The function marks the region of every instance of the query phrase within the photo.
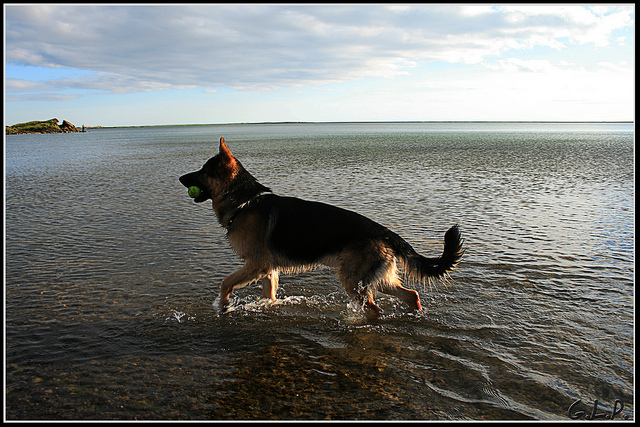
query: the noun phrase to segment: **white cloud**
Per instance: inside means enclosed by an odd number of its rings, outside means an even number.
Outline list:
[[[529,31],[550,39],[557,39],[566,38],[572,42],[580,44],[592,43],[596,46],[608,46],[612,40],[612,32],[620,28],[633,25],[634,6],[622,7],[586,7],[571,5],[566,6],[550,5],[538,5],[528,6],[518,5],[516,6],[503,6],[499,8],[505,15],[508,21],[520,24],[515,31],[521,31],[528,27]]]
[[[481,15],[489,13],[496,12],[494,6],[482,5],[464,5],[460,7],[460,12],[462,15],[471,16]]]
[[[87,91],[98,91],[119,93],[144,92],[173,89],[191,89],[197,87],[196,85],[177,85],[151,80],[138,79],[131,76],[109,73],[98,72],[92,75],[83,76],[78,78],[62,78],[40,81],[34,81],[10,78],[5,79],[5,88],[8,93],[43,92],[54,91],[63,88],[72,90]]]
[[[42,102],[48,102],[67,101],[79,98],[81,95],[68,94],[48,93],[44,92],[42,93],[33,93],[14,95],[10,94],[5,96],[5,100],[11,102],[25,101]]]
[[[599,62],[598,65],[599,66],[605,69],[616,71],[624,73],[629,73],[627,72],[632,71],[631,68],[627,62],[628,61],[620,61],[619,63],[603,62]]]
[[[6,7],[6,58],[8,62],[43,67],[63,67],[94,71],[91,76],[47,81],[51,87],[92,89],[120,93],[200,86],[266,90],[284,86],[295,87],[341,82],[362,78],[391,78],[405,74],[421,63],[439,61],[475,64],[514,50],[528,50],[541,45],[561,50],[569,43],[593,43],[601,47],[612,42],[612,31],[632,24],[632,9],[587,8],[576,6],[504,6],[500,7],[456,6],[335,6],[210,5],[182,6],[78,6],[23,5]]]
[[[48,86],[44,83],[21,79],[9,78],[5,78],[5,88],[6,92],[10,93],[17,92],[25,92],[44,91],[49,90]]]
[[[486,67],[495,70],[497,70],[508,73],[519,72],[548,73],[554,73],[561,69],[550,61],[546,59],[538,60],[525,60],[513,57],[502,60],[498,60],[497,63],[485,64]],[[567,61],[561,61],[560,65],[564,68],[572,66]]]

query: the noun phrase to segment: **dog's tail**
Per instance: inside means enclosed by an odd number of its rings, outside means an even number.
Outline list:
[[[404,265],[404,272],[407,277],[420,282],[429,281],[445,277],[451,271],[457,266],[464,252],[462,245],[463,240],[457,224],[446,232],[444,238],[444,250],[441,256],[437,258],[427,258],[417,253],[408,243],[401,239],[401,242],[396,241],[394,249],[396,255]]]

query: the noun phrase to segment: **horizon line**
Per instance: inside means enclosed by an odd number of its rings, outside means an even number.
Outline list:
[[[596,124],[635,123],[635,120],[605,120],[597,121],[593,120],[579,121],[568,121],[560,120],[556,121],[546,120],[427,120],[423,121],[417,120],[407,120],[409,121],[397,120],[386,121],[382,120],[363,121],[275,121],[253,122],[206,123],[174,124],[157,124],[135,125],[121,125],[107,126],[97,125],[84,127],[88,129],[93,128],[125,128],[148,127],[209,126],[257,125],[300,124],[373,124],[377,123],[381,124],[386,123],[533,123],[567,123],[586,124],[591,123]]]

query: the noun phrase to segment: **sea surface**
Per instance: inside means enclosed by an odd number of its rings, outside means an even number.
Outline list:
[[[90,129],[87,133],[7,136],[5,143],[5,360],[6,420],[201,420],[212,419],[235,420],[564,420],[598,414],[634,419],[634,240],[635,234],[634,125],[592,123],[329,123],[325,124],[263,124]],[[264,301],[257,283],[234,292],[232,309],[222,314],[214,305],[222,279],[243,265],[229,245],[209,203],[195,204],[178,181],[179,175],[199,169],[217,150],[221,135],[249,172],[275,193],[326,202],[357,211],[397,232],[425,256],[439,256],[445,230],[458,223],[467,252],[448,282],[425,287],[418,285],[424,311],[413,313],[390,295],[376,298],[384,312],[378,321],[368,324],[328,268],[281,277],[277,304]]]

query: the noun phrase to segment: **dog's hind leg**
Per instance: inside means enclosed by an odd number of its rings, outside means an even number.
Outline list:
[[[278,287],[279,279],[279,274],[277,270],[271,270],[262,280],[262,284],[263,298],[268,298],[275,302],[276,300],[276,292]]]
[[[363,286],[359,284],[357,286],[358,291],[356,295],[356,299],[361,303],[366,317],[368,321],[373,321],[377,319],[383,311],[375,303],[373,297],[372,292],[367,286]]]
[[[220,297],[220,306],[224,308],[228,306],[229,302],[229,297],[232,292],[264,277],[267,273],[262,269],[246,263],[243,267],[224,279],[222,283]]]
[[[376,283],[380,281],[380,272],[384,275],[386,260],[380,246],[372,243],[362,246],[358,246],[341,253],[338,266],[338,276],[347,293],[357,301],[361,306],[368,321],[373,321],[379,317],[382,311],[375,303],[374,298],[377,287]]]
[[[378,318],[382,311],[375,303],[371,289],[360,281],[350,277],[342,271],[339,275],[340,281],[349,295],[354,298],[363,309],[366,317],[368,321],[372,321]]]
[[[404,288],[401,281],[398,276],[397,262],[395,257],[388,257],[382,261],[377,271],[377,279],[376,289],[386,294],[394,296],[406,303],[411,310],[421,310],[421,305],[419,295],[417,291]]]
[[[415,310],[420,310],[422,309],[418,292],[414,290],[407,289],[402,286],[399,280],[396,280],[390,284],[385,285],[380,287],[380,291],[386,294],[395,296],[404,302],[408,305],[410,309]]]

